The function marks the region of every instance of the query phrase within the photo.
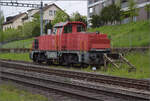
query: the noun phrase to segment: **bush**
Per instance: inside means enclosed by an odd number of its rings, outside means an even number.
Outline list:
[[[94,28],[99,27],[103,25],[103,21],[102,21],[100,16],[98,15],[93,15],[91,20],[90,20],[92,24],[92,28]]]
[[[79,12],[75,12],[75,14],[74,12],[70,18],[71,21],[78,21],[82,22],[87,25],[87,17],[85,16],[80,15],[80,13]]]
[[[32,32],[32,36],[36,37],[40,35],[40,27],[39,26],[35,26]]]
[[[2,32],[1,30],[0,34],[0,42],[7,41],[15,40],[16,39],[23,38],[32,37],[40,35],[40,25],[34,22],[29,22],[25,23],[23,26],[19,26],[18,29],[7,29],[7,30]]]
[[[106,24],[110,22],[111,24],[116,21],[120,21],[121,19],[121,11],[120,7],[119,7],[114,4],[107,6],[103,8],[100,14],[101,16],[101,18],[105,23]]]
[[[27,22],[29,23],[25,23],[22,27],[22,32],[24,37],[31,36],[32,36],[32,33],[36,25],[32,22]]]
[[[19,38],[23,35],[19,34],[22,32],[19,30],[13,29],[10,29],[6,30],[6,31],[1,33],[1,42],[4,41],[9,41],[13,39]]]

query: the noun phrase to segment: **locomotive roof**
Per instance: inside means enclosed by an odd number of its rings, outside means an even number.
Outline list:
[[[67,21],[65,22],[61,22],[54,25],[54,27],[60,27],[65,25],[69,22]]]
[[[77,21],[73,21],[71,22],[67,21],[65,22],[61,22],[54,25],[54,27],[60,27],[64,26],[69,23],[73,23],[84,24],[84,23]]]

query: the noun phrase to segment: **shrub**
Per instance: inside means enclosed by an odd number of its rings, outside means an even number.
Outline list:
[[[40,35],[40,27],[39,26],[35,26],[32,32],[32,36],[36,37]]]
[[[98,15],[93,15],[91,20],[90,21],[92,24],[92,28],[94,28],[99,27],[103,25],[103,21],[102,21],[100,16]]]

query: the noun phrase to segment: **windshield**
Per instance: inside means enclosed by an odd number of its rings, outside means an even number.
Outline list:
[[[58,34],[61,34],[62,32],[62,27],[56,27],[58,28],[53,28],[53,34],[57,34],[56,33],[59,32]]]

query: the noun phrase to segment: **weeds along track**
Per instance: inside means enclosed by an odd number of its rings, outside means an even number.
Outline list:
[[[92,82],[103,84],[106,84],[119,86],[129,88],[133,88],[141,90],[150,91],[150,82],[148,80],[144,80],[132,79],[119,77],[111,76],[100,74],[86,72],[76,71],[69,70],[63,69],[51,68],[47,66],[42,66],[29,62],[17,61],[1,60],[0,61],[0,66],[2,67],[13,68],[19,70],[29,71],[41,73],[49,75],[54,75],[58,76],[71,78],[79,80],[83,80],[87,81]]]
[[[7,80],[21,84],[28,86],[34,87],[34,88],[36,87],[40,89],[47,90],[52,90],[60,92],[66,94],[70,96],[76,96],[76,98],[81,99],[85,99],[82,101],[148,101],[150,100],[149,96],[150,94],[146,94],[142,93],[142,94],[125,91],[117,91],[114,89],[106,89],[108,88],[103,89],[99,87],[93,86],[95,85],[84,84],[77,82],[76,82],[69,78],[52,75],[45,74],[38,72],[32,71],[26,70],[28,71],[21,70],[23,69],[12,68],[2,67],[5,65],[1,65],[0,70],[1,74],[0,76],[2,80]]]

